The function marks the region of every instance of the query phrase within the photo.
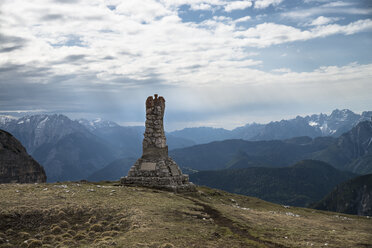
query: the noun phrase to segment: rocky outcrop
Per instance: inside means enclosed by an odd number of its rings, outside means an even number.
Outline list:
[[[194,191],[195,187],[191,182],[190,184],[188,175],[183,174],[178,166],[168,155],[168,148],[164,131],[163,121],[165,106],[165,101],[163,97],[159,97],[155,94],[154,98],[151,96],[146,99],[146,128],[142,145],[143,149],[142,157],[137,160],[128,173],[128,176],[121,179],[121,183],[124,185],[134,185],[150,187],[176,191]]]
[[[9,133],[0,129],[0,183],[41,183],[46,181],[46,175],[43,167],[36,162],[26,151],[20,142]]]
[[[313,207],[320,210],[325,210],[339,212],[343,213],[370,216],[372,215],[372,173],[367,175],[357,177],[339,185],[327,196],[321,201]]]

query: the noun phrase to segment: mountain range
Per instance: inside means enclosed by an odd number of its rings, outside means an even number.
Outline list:
[[[342,131],[351,129],[364,120],[370,119],[372,111],[364,112],[360,115],[348,110],[334,110],[331,115],[322,114],[303,117],[266,124],[251,124],[237,128],[232,131],[207,127],[201,128],[188,128],[178,131],[166,133],[170,154],[177,161],[186,173],[202,170],[255,167],[259,166],[274,167],[288,166],[302,159],[316,159],[327,162],[340,169],[344,169],[358,173],[369,173],[371,165],[370,144],[366,140],[370,131],[367,124],[362,128],[363,132],[357,130],[348,136],[339,135]],[[114,122],[100,119],[92,120],[72,120],[65,116],[56,114],[52,115],[35,115],[27,116],[17,119],[11,116],[0,116],[0,129],[4,129],[14,135],[23,145],[26,149],[46,170],[48,181],[57,181],[86,179],[91,175],[117,160],[125,158],[136,158],[141,155],[144,127],[140,126],[123,127]],[[200,145],[195,144],[211,142],[212,143]],[[352,153],[344,152],[351,149]]]
[[[302,136],[307,136],[312,138],[324,136],[328,136],[337,137],[348,131],[361,121],[370,120],[372,116],[372,111],[365,111],[360,114],[355,113],[347,109],[340,110],[336,109],[330,115],[324,114],[316,114],[304,117],[298,116],[296,118],[287,120],[275,121],[265,124],[260,124],[254,123],[250,124],[230,130],[219,128],[202,127],[194,128],[187,128],[177,131],[171,132],[172,135],[193,140],[195,143],[200,144],[229,139],[240,139],[253,141],[266,140],[279,140]]]
[[[238,139],[219,141],[173,150],[169,153],[181,167],[198,171],[205,170],[215,170],[233,168],[263,167],[280,167],[289,166],[300,160],[307,159],[314,159],[326,162],[338,169],[352,172],[362,174],[372,173],[372,121],[363,121],[358,124],[349,131],[337,138],[333,137],[319,137],[315,138],[305,137],[300,137],[284,140],[254,141],[249,141]]]
[[[82,119],[78,120],[71,120],[66,115],[54,114],[52,115],[37,115],[25,116],[18,119],[7,116],[2,116],[0,124],[0,129],[6,130],[17,138],[31,155],[43,166],[46,172],[48,181],[52,182],[57,181],[76,180],[85,179],[93,173],[101,169],[110,163],[118,159],[126,157],[140,157],[142,149],[142,142],[144,127],[123,127],[111,121],[99,120],[90,121]],[[168,135],[168,142],[170,149],[186,147],[195,143],[186,139]]]
[[[84,178],[92,173],[96,170],[101,168],[116,158],[115,151],[106,145],[103,140],[91,133],[87,128],[63,115],[58,115],[36,115],[23,117],[17,120],[13,120],[2,125],[1,128],[11,133],[24,145],[26,149],[44,168],[46,172],[48,181],[55,181],[78,180]]]

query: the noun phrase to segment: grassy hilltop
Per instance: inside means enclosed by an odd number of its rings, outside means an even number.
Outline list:
[[[64,184],[0,184],[0,247],[164,247],[281,247],[372,247],[372,219],[369,218],[308,209],[283,206],[270,203],[255,198],[227,193],[223,191],[198,186],[198,193],[177,194],[144,188],[118,187],[114,183],[88,184],[66,183]]]

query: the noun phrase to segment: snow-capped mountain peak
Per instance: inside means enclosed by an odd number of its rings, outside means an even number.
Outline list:
[[[0,115],[0,125],[5,125],[5,124],[14,120],[17,120],[17,118],[13,116],[7,115]]]
[[[92,131],[99,128],[114,127],[119,126],[118,124],[112,121],[103,120],[102,118],[97,118],[93,120],[80,119],[76,121],[78,122],[78,123],[84,126],[90,130],[91,131]]]

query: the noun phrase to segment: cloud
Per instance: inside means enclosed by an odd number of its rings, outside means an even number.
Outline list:
[[[328,17],[320,16],[318,17],[310,22],[311,23],[309,23],[305,25],[312,26],[316,26],[328,24],[336,21],[340,19],[341,18],[333,17]]]
[[[355,4],[355,3],[350,2],[338,1],[334,1],[336,2],[331,2],[323,5],[322,7],[342,7],[351,6]]]
[[[26,45],[27,41],[26,39],[17,36],[9,35],[4,35],[0,33],[0,53],[6,53],[21,49]]]
[[[239,18],[233,21],[236,23],[243,22],[249,21],[247,20],[251,20],[251,17],[250,16],[246,16],[244,17]]]
[[[254,8],[259,9],[263,9],[269,7],[270,5],[275,6],[279,5],[283,0],[256,0],[254,4]]]
[[[226,12],[230,12],[234,10],[240,10],[245,9],[252,6],[252,2],[250,1],[245,0],[243,1],[233,1],[226,4],[224,8]]]
[[[84,58],[87,56],[82,54],[80,55],[70,55],[65,57],[64,60],[66,62],[73,62],[75,61],[84,59]]]
[[[192,4],[191,7],[192,10],[210,10],[212,9],[212,5],[204,3],[199,3],[201,4]]]
[[[320,6],[294,10],[292,10],[285,12],[281,13],[281,16],[286,18],[295,19],[306,19],[313,16],[326,15],[330,14],[357,15],[367,15],[367,16],[372,14],[372,8],[370,8],[366,7],[366,8],[355,7],[351,6],[354,4],[350,4],[348,3],[347,5],[339,4],[338,5],[336,1],[336,4],[332,3],[324,4],[320,5]]]
[[[139,1],[131,0],[123,1],[120,4],[116,5],[114,12],[117,14],[126,16],[133,20],[141,22],[150,22],[159,17],[165,16],[171,13],[164,5],[155,1],[149,0],[143,0]]]
[[[17,46],[13,46],[0,48],[0,53],[12,52],[13,51],[19,49],[23,47],[22,45],[15,45]]]
[[[334,24],[318,26],[308,30],[303,30],[290,26],[272,23],[266,23],[260,24],[255,27],[242,31],[238,31],[234,33],[235,37],[240,38],[240,42],[245,44],[249,46],[266,47],[270,46],[284,43],[297,41],[301,41],[338,34],[350,35],[358,32],[367,31],[372,29],[372,19],[365,19],[350,23],[346,25],[342,25]]]
[[[124,110],[128,115],[137,110],[141,113],[128,121],[142,120],[143,99],[155,92],[165,95],[171,103],[168,109],[174,113],[196,113],[200,116],[210,117],[213,111],[218,115],[220,108],[227,114],[234,111],[243,111],[243,107],[260,109],[256,106],[289,106],[303,97],[304,104],[310,102],[310,93],[320,94],[319,99],[324,102],[327,96],[317,92],[320,82],[326,85],[325,90],[331,90],[336,84],[346,91],[336,90],[341,95],[348,90],[354,94],[352,99],[357,99],[356,94],[365,94],[370,88],[367,82],[371,77],[370,73],[371,67],[367,59],[364,63],[343,65],[344,61],[338,62],[338,66],[321,67],[327,62],[319,61],[307,72],[300,72],[285,63],[270,67],[266,64],[274,63],[260,55],[276,50],[273,54],[285,62],[293,57],[288,47],[296,46],[295,42],[304,41],[337,34],[350,35],[370,31],[372,27],[372,20],[355,16],[352,21],[345,18],[343,24],[332,24],[333,18],[324,16],[307,20],[312,26],[297,26],[278,18],[279,23],[275,23],[275,16],[263,16],[260,20],[225,12],[252,7],[252,1],[185,0],[137,1],[105,0],[90,0],[64,3],[46,0],[32,1],[5,0],[2,4],[0,39],[0,101],[2,108],[25,109],[31,106],[40,109],[77,112],[90,112],[110,113],[115,117],[114,112]],[[188,5],[192,9],[207,10],[211,13],[201,20],[196,18],[185,21],[182,16],[196,14],[187,8],[186,13],[180,13],[182,5]],[[261,8],[253,11],[261,14]],[[312,89],[304,93],[303,88]],[[265,18],[272,18],[266,23]],[[291,64],[296,66],[297,60]]]
[[[48,14],[43,16],[42,15],[41,20],[46,21],[62,20],[64,19],[64,16],[59,14]]]
[[[280,68],[276,69],[273,69],[272,72],[281,73],[290,73],[291,71],[291,69],[287,68]]]

